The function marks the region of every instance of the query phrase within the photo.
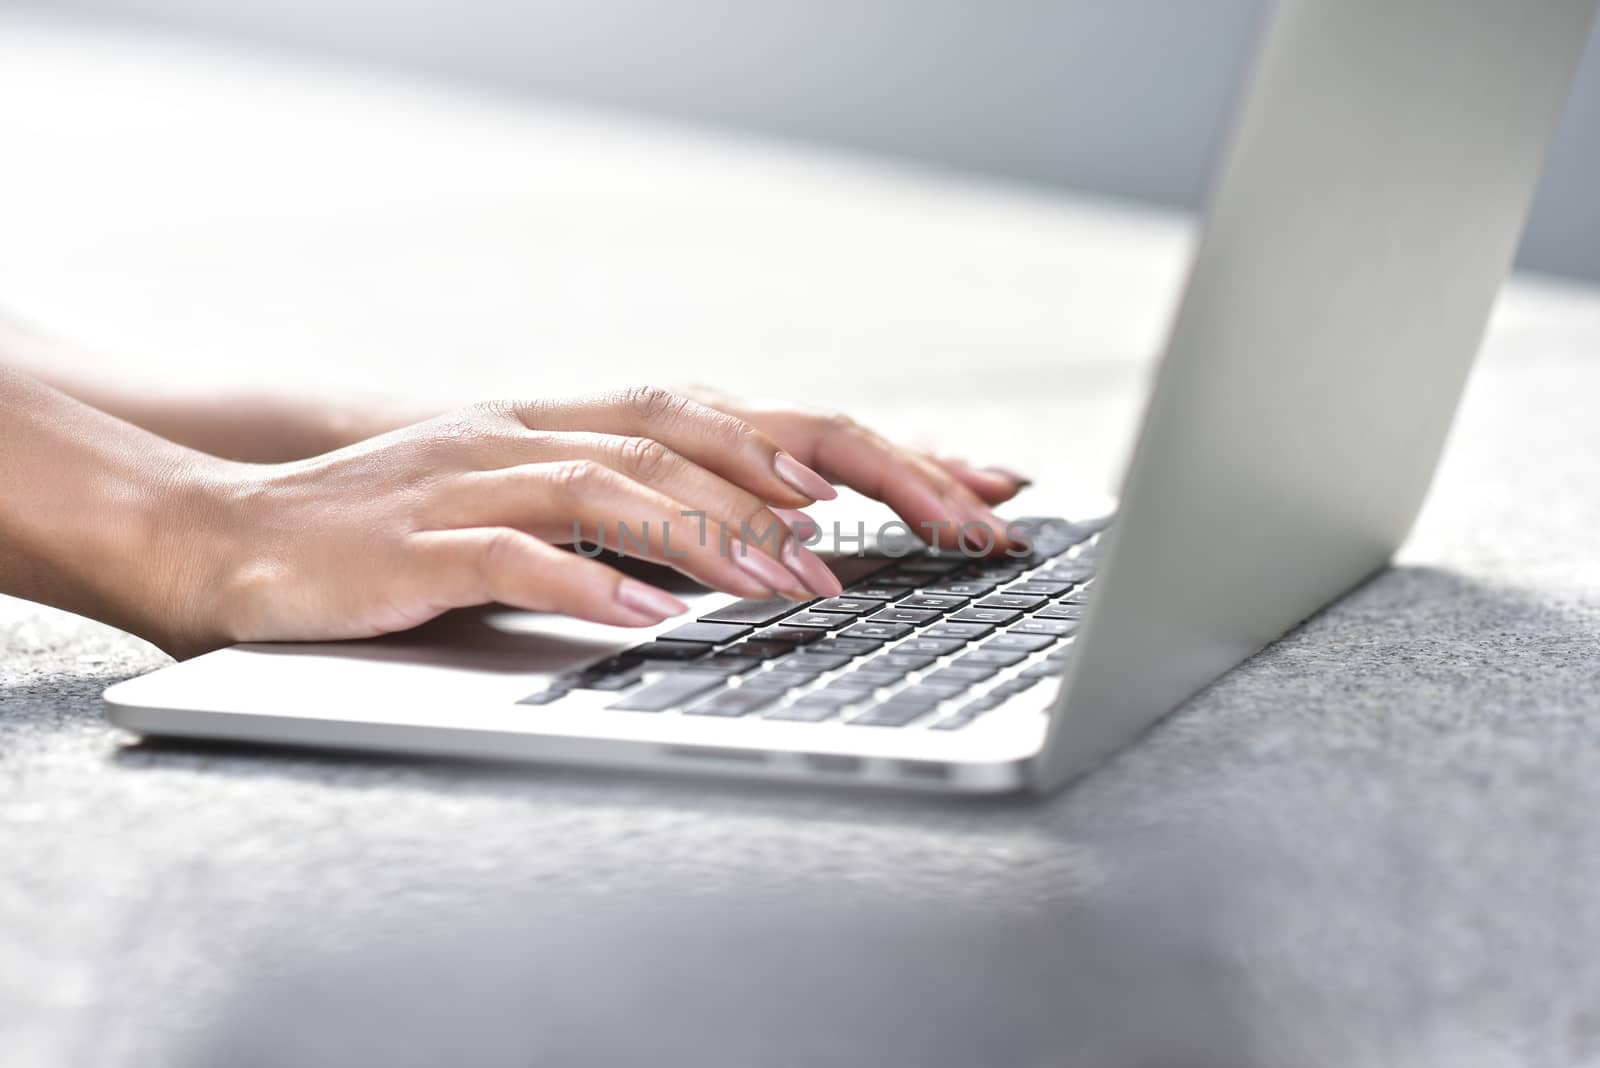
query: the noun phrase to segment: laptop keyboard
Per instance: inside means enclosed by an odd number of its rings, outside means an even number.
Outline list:
[[[566,673],[520,704],[547,705],[578,689],[616,693],[611,710],[807,722],[835,721],[870,728],[921,726],[937,730],[958,730],[1043,680],[1061,674],[1093,584],[1096,553],[1107,520],[1075,522],[1052,518],[1020,519],[1034,549],[1029,556],[977,560],[958,554],[927,552],[892,559],[833,598],[796,602],[783,599],[737,601],[608,659]]]

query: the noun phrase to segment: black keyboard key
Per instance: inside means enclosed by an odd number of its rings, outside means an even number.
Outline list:
[[[954,664],[989,664],[1006,667],[1022,662],[1030,655],[1024,651],[990,647],[986,644],[970,651],[955,660]]]
[[[716,675],[720,677],[727,678],[758,670],[761,666],[761,662],[754,659],[738,657],[715,657],[706,659],[673,665],[674,672],[691,672]]]
[[[1080,584],[1091,578],[1094,574],[1094,568],[1091,563],[1073,560],[1058,562],[1042,572],[1038,577],[1042,577],[1049,581],[1064,581]]]
[[[908,672],[892,665],[879,665],[871,663],[863,663],[851,669],[839,678],[841,682],[850,683],[877,688],[894,685],[904,680]]]
[[[702,622],[735,623],[760,626],[769,624],[802,608],[800,603],[785,598],[757,599],[741,600],[698,617]]]
[[[949,617],[951,622],[986,624],[992,626],[1006,625],[1015,621],[1021,617],[1022,612],[1000,608],[991,608],[969,607],[958,612]]]
[[[810,606],[810,611],[836,613],[847,615],[863,615],[883,608],[883,602],[875,599],[842,596],[818,601]]]
[[[904,573],[888,572],[873,576],[873,586],[883,588],[899,588],[904,592],[926,585],[937,579],[937,575],[911,573]]]
[[[570,688],[593,690],[605,692],[624,690],[642,681],[643,669],[639,666],[634,666],[622,671],[595,674],[581,673],[570,680]]]
[[[841,632],[841,637],[871,640],[880,642],[898,640],[911,632],[912,627],[902,623],[859,622]]]
[[[1018,595],[1052,597],[1066,593],[1075,586],[1072,582],[1046,580],[1038,578],[1030,578],[1006,588],[1003,592],[1012,595]]]
[[[895,647],[888,655],[907,654],[930,654],[934,656],[948,655],[964,649],[969,639],[965,636],[932,634],[940,627],[935,627]],[[991,628],[980,628],[986,633]]]
[[[786,643],[795,646],[816,642],[826,637],[826,632],[818,629],[779,626],[760,631],[753,635],[753,641]]]
[[[1088,601],[1088,596],[1087,591],[1079,589],[1058,599],[1057,603],[1061,604],[1080,605],[1087,605]]]
[[[971,688],[971,683],[953,683],[931,684],[924,680],[892,695],[887,701],[911,704],[920,704],[930,707],[949,699],[952,695],[961,693]]]
[[[804,670],[815,668],[825,671],[837,669],[851,662],[853,655],[843,653],[823,653],[804,650],[778,661],[785,667],[798,667]]]
[[[781,666],[746,676],[742,681],[742,687],[755,687],[784,691],[808,684],[813,681],[827,670],[821,666],[808,666],[796,659],[786,662]]]
[[[905,624],[915,627],[925,625],[939,619],[941,615],[939,611],[902,608],[897,604],[883,609],[870,617],[867,622]]]
[[[656,712],[676,707],[725,685],[725,677],[711,672],[679,672],[659,679],[608,707],[619,710]]]
[[[947,622],[932,626],[923,632],[923,637],[943,639],[958,639],[964,642],[986,637],[996,629],[992,624],[968,622]]]
[[[655,641],[628,649],[623,656],[653,660],[691,660],[701,657],[709,651],[707,646],[698,642]]]
[[[914,689],[921,691],[938,700],[949,700],[964,696],[977,685],[976,681],[949,677],[939,680],[925,679],[918,683]],[[912,689],[903,690],[893,696],[901,696],[911,693]]]
[[[686,714],[728,717],[737,717],[749,714],[774,703],[781,697],[780,692],[742,688],[722,691],[699,703],[685,709]]]
[[[896,574],[927,574],[944,575],[962,569],[970,562],[967,558],[959,555],[951,556],[906,556],[893,570]]]
[[[998,556],[976,561],[972,564],[971,577],[995,580],[1001,582],[1036,567],[1038,562],[1025,558],[1021,559],[1009,556]]]
[[[1000,649],[1017,650],[1031,653],[1051,646],[1055,640],[1052,635],[1026,634],[1007,632],[995,636],[979,647],[985,649]]]
[[[1004,698],[992,695],[985,695],[967,703],[945,718],[931,725],[931,729],[944,730],[959,729],[968,725],[982,715],[1003,703]]]
[[[925,703],[920,701],[901,701],[895,698],[875,706],[849,720],[849,724],[867,726],[898,727],[907,725],[928,714],[936,706],[936,702]]]
[[[991,693],[1003,700],[1017,695],[1027,690],[1040,681],[1040,676],[1028,676],[1024,673],[1017,676],[999,685]]]
[[[998,665],[990,664],[963,664],[958,661],[953,665],[939,669],[926,676],[922,681],[928,683],[950,685],[959,690],[969,689],[976,683],[990,678],[1002,668]]]
[[[624,689],[638,680],[643,661],[636,657],[620,655],[562,674],[552,685],[567,689],[575,688],[590,689]],[[623,680],[613,685],[611,680]]]
[[[805,611],[786,618],[783,624],[787,627],[800,627],[825,630],[842,628],[852,623],[856,617],[824,612]]]
[[[969,598],[955,595],[936,595],[925,593],[916,593],[895,604],[895,609],[907,609],[930,610],[938,612],[945,612],[957,609],[966,604]]]
[[[1083,605],[1061,604],[1052,604],[1035,613],[1035,618],[1077,620],[1082,618],[1085,610]]]
[[[885,602],[896,601],[907,594],[910,587],[898,586],[886,586],[874,583],[850,588],[846,590],[845,595],[852,598],[865,598]]]
[[[852,628],[814,645],[807,650],[808,654],[841,654],[852,657],[868,655],[882,647],[883,642],[877,639],[851,635]]]
[[[823,704],[796,704],[778,708],[764,714],[763,718],[771,720],[815,723],[835,718],[839,711],[838,706]]]
[[[904,672],[917,671],[927,667],[937,660],[939,654],[906,652],[901,647],[867,662],[873,664],[881,663],[887,666],[892,666]]]
[[[734,641],[751,633],[754,627],[744,624],[697,621],[686,624],[658,636],[661,640],[682,641],[718,645]]]
[[[835,690],[823,689],[803,695],[794,702],[794,707],[807,708],[825,708],[835,711],[867,703],[874,697],[874,690],[865,688],[851,688]]]
[[[796,647],[793,643],[783,641],[750,639],[730,646],[716,653],[715,657],[740,657],[755,660],[768,660],[792,653]]]
[[[1047,599],[1045,596],[1004,593],[985,597],[976,603],[976,607],[1011,610],[1026,612],[1046,603]]]
[[[1040,619],[1036,617],[1022,620],[1010,628],[1010,633],[1033,634],[1046,634],[1056,636],[1065,636],[1073,633],[1077,627],[1077,621],[1070,620]]]

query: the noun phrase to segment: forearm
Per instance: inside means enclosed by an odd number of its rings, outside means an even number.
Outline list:
[[[247,462],[274,463],[317,455],[402,424],[407,419],[369,405],[343,404],[255,392],[207,393],[179,386],[117,382],[77,371],[82,354],[0,315],[0,365],[8,365],[92,407],[171,441],[214,456]]]
[[[227,466],[86,405],[20,372],[0,366],[0,592],[63,608],[133,631],[170,647],[173,635],[184,631],[201,606],[184,602],[206,588],[206,576],[195,576],[203,527],[203,486],[226,472]]]

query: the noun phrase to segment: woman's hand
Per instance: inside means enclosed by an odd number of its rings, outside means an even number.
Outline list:
[[[560,546],[582,540],[667,564],[710,587],[742,596],[808,599],[839,594],[839,584],[820,558],[800,545],[787,524],[795,509],[835,494],[810,464],[895,506],[914,527],[954,544],[950,523],[987,523],[999,544],[1005,535],[983,501],[1009,497],[1019,481],[904,451],[847,421],[786,411],[733,414],[655,389],[637,389],[586,400],[488,404],[467,408],[303,460],[265,465],[223,460],[162,438],[0,367],[0,533],[0,590],[115,623],[182,657],[232,642],[363,638],[414,626],[452,608],[494,602],[626,626],[651,626],[686,608],[669,594]]]
[[[845,415],[786,407],[748,404],[706,387],[692,387],[685,391],[703,404],[744,421],[766,433],[786,451],[823,476],[891,506],[919,537],[946,549],[958,548],[961,528],[972,523],[996,531],[998,545],[1004,548],[1006,524],[991,508],[1010,499],[1031,483],[1024,477],[998,467],[974,467],[961,460],[924,453],[897,445]]]
[[[712,588],[743,596],[806,599],[836,595],[841,587],[821,559],[798,543],[779,512],[835,495],[827,482],[745,421],[660,390],[639,389],[588,400],[490,404],[464,409],[307,460],[281,465],[224,465],[183,511],[199,513],[186,537],[197,559],[210,562],[166,615],[180,624],[162,642],[181,652],[237,641],[355,638],[410,628],[452,608],[493,601],[625,626],[650,626],[686,608],[677,599],[585,556],[555,548],[580,539],[666,564]]]
[[[766,435],[788,454],[830,482],[846,486],[891,506],[917,536],[950,551],[961,547],[960,528],[972,523],[996,531],[996,548],[1004,548],[1006,524],[991,508],[1008,500],[1030,484],[1029,479],[1000,467],[977,467],[960,460],[899,446],[845,415],[778,405],[751,404],[705,386],[684,387],[679,393],[706,408],[734,418]],[[327,424],[342,427],[342,443],[355,443],[357,433],[400,425],[394,414],[352,411]],[[964,547],[971,550],[976,539],[970,537]]]

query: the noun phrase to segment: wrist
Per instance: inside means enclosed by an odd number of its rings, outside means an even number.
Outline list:
[[[237,521],[237,500],[251,482],[250,466],[183,449],[130,485],[126,495],[128,521],[110,535],[114,541],[107,558],[124,561],[128,578],[108,593],[128,622],[111,619],[180,659],[239,641],[235,606],[240,574],[248,569],[248,544]]]

